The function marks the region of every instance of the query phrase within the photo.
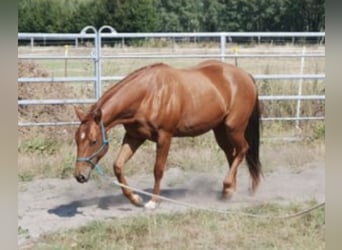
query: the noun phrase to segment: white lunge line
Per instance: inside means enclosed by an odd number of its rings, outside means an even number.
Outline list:
[[[318,204],[310,208],[304,210],[300,212],[294,214],[281,216],[263,215],[259,215],[248,213],[233,211],[225,210],[221,210],[214,208],[196,206],[189,203],[179,201],[172,199],[159,195],[155,195],[149,192],[144,191],[140,189],[130,186],[122,184],[117,181],[114,181],[114,184],[121,187],[129,189],[136,192],[137,193],[145,195],[152,197],[153,196],[165,201],[175,204],[194,209],[199,210],[197,209],[224,214],[233,214],[250,217],[264,219],[286,219],[298,217],[306,214],[311,212],[312,211],[325,206],[325,201]],[[150,206],[153,204],[146,203],[145,208],[154,208],[154,206]]]

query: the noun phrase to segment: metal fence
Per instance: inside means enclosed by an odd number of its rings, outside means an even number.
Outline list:
[[[309,52],[305,50],[305,44],[310,43],[324,44],[325,32],[231,32],[209,33],[117,33],[111,26],[104,26],[97,30],[91,26],[87,26],[80,33],[70,34],[21,33],[18,34],[18,45],[34,49],[35,46],[44,47],[54,45],[53,41],[56,41],[56,45],[66,44],[64,55],[37,55],[29,53],[23,54],[18,52],[18,60],[90,60],[94,66],[94,71],[93,76],[35,77],[18,77],[18,83],[32,84],[33,83],[47,83],[94,82],[94,98],[83,99],[50,99],[18,100],[18,105],[49,105],[72,104],[90,104],[96,102],[103,92],[103,86],[105,81],[120,81],[125,75],[104,75],[102,67],[104,60],[115,59],[131,59],[133,58],[142,60],[171,58],[184,59],[196,59],[215,58],[223,61],[228,60],[235,60],[236,64],[239,59],[248,58],[297,58],[301,60],[301,66],[298,74],[253,74],[256,80],[294,80],[298,81],[298,93],[294,95],[270,95],[266,96],[262,95],[259,98],[266,101],[274,100],[283,101],[295,100],[297,103],[296,115],[292,117],[263,117],[263,120],[267,120],[271,121],[276,120],[294,121],[307,120],[323,120],[325,116],[317,116],[301,117],[300,112],[302,101],[309,100],[316,100],[325,101],[325,94],[320,94],[302,95],[302,80],[325,80],[325,73],[320,73],[304,74],[303,70],[304,64],[306,58],[325,58],[325,51],[319,51]],[[146,39],[165,39],[170,42],[171,47],[180,42],[216,41],[218,43],[217,50],[210,50],[202,53],[200,49],[194,53],[190,50],[186,53],[176,53],[171,49],[166,53],[162,52],[154,53],[121,53],[103,54],[104,46],[110,41],[123,47],[124,43],[134,43],[138,38],[140,42]],[[302,46],[297,52],[283,53],[239,53],[230,48],[235,44],[234,41],[239,39],[243,40],[247,43],[262,43],[265,39],[270,43],[277,41],[288,43],[294,42],[296,39],[302,41]],[[67,46],[81,47],[85,43],[91,44],[92,50],[91,55],[68,55]],[[78,124],[78,122],[68,121],[63,122],[19,122],[18,126],[46,126],[69,125]]]

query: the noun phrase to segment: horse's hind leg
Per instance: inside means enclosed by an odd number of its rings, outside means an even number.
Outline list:
[[[214,130],[216,139],[218,143],[225,153],[229,164],[229,169],[227,174],[223,182],[223,191],[222,193],[224,198],[231,198],[233,194],[236,190],[237,182],[237,172],[239,166],[243,160],[248,149],[248,144],[244,136],[244,129],[238,128],[240,129],[232,129],[225,125],[221,125]]]
[[[132,157],[135,152],[139,147],[145,140],[143,139],[138,139],[130,136],[126,133],[124,137],[123,143],[121,147],[117,158],[113,166],[114,172],[118,180],[121,184],[128,185],[125,176],[124,178],[123,170],[124,164]],[[132,190],[128,189],[124,187],[121,187],[124,195],[131,201],[134,205],[141,206],[143,205],[143,201],[139,195],[133,193]]]
[[[231,141],[234,146],[235,151],[233,156],[233,160],[229,170],[228,174],[225,178],[223,184],[223,197],[225,197],[229,198],[236,191],[237,181],[237,174],[238,168],[243,160],[245,156],[248,149],[248,144],[245,138],[244,134],[244,130],[239,129],[239,130],[234,131],[230,131],[228,136],[231,140]]]
[[[213,129],[215,137],[216,140],[221,149],[223,150],[227,159],[229,168],[231,167],[234,159],[234,147],[231,142],[230,139],[227,134],[226,127],[224,124],[220,124],[219,126],[214,129]],[[233,192],[230,192],[231,196]],[[227,198],[227,195],[224,196]]]

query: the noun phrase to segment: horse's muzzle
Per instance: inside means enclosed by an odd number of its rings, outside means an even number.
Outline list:
[[[89,179],[90,177],[91,167],[86,167],[80,170],[76,170],[75,174],[74,175],[76,179],[79,183],[86,183]]]
[[[81,174],[76,176],[75,174],[75,176],[76,180],[80,183],[84,183],[88,181],[88,179],[83,175]]]

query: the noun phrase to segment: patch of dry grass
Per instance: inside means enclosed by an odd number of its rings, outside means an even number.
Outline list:
[[[284,142],[280,141],[276,142],[271,142],[263,143],[261,147],[261,151],[260,155],[263,166],[264,173],[277,171],[277,169],[284,168],[289,169],[294,172],[300,172],[306,168],[312,166],[324,166],[325,152],[325,145],[323,139],[315,142],[307,142],[303,141],[295,142]]]
[[[70,131],[64,136],[50,138],[40,135],[36,130],[37,136],[33,138],[19,139],[18,146],[18,168],[19,179],[23,181],[29,181],[35,179],[50,177],[63,178],[72,178],[76,156],[76,146],[73,140],[73,132],[69,127]],[[227,163],[224,154],[216,143],[213,135],[210,131],[208,134],[193,138],[174,138],[171,147],[167,163],[168,167],[178,167],[185,171],[211,172],[223,171],[227,171]],[[271,141],[263,140],[260,147],[260,156],[264,173],[275,171],[279,168],[288,168],[296,172],[300,171],[312,164],[317,164],[324,165],[325,145],[323,139],[311,141]],[[127,176],[139,174],[152,174],[155,160],[155,144],[147,141],[141,146],[133,157],[126,165],[124,171]],[[100,163],[105,174],[113,175],[112,166],[118,153],[124,131],[122,127],[118,127],[113,129],[109,134],[110,146],[109,150]]]
[[[236,215],[223,215],[212,212],[190,211],[181,213],[165,214],[154,213],[140,216],[125,218],[114,218],[110,220],[93,222],[77,229],[57,232],[46,235],[34,242],[29,249],[114,249],[215,249],[258,249],[262,250],[273,249],[305,249],[316,250],[325,248],[324,230],[325,224],[324,209],[319,209],[300,218],[281,220],[258,219]],[[280,214],[292,214],[316,203],[310,202],[303,204],[295,204],[284,206],[269,204],[243,209],[242,211],[256,214],[260,213],[276,216]]]

